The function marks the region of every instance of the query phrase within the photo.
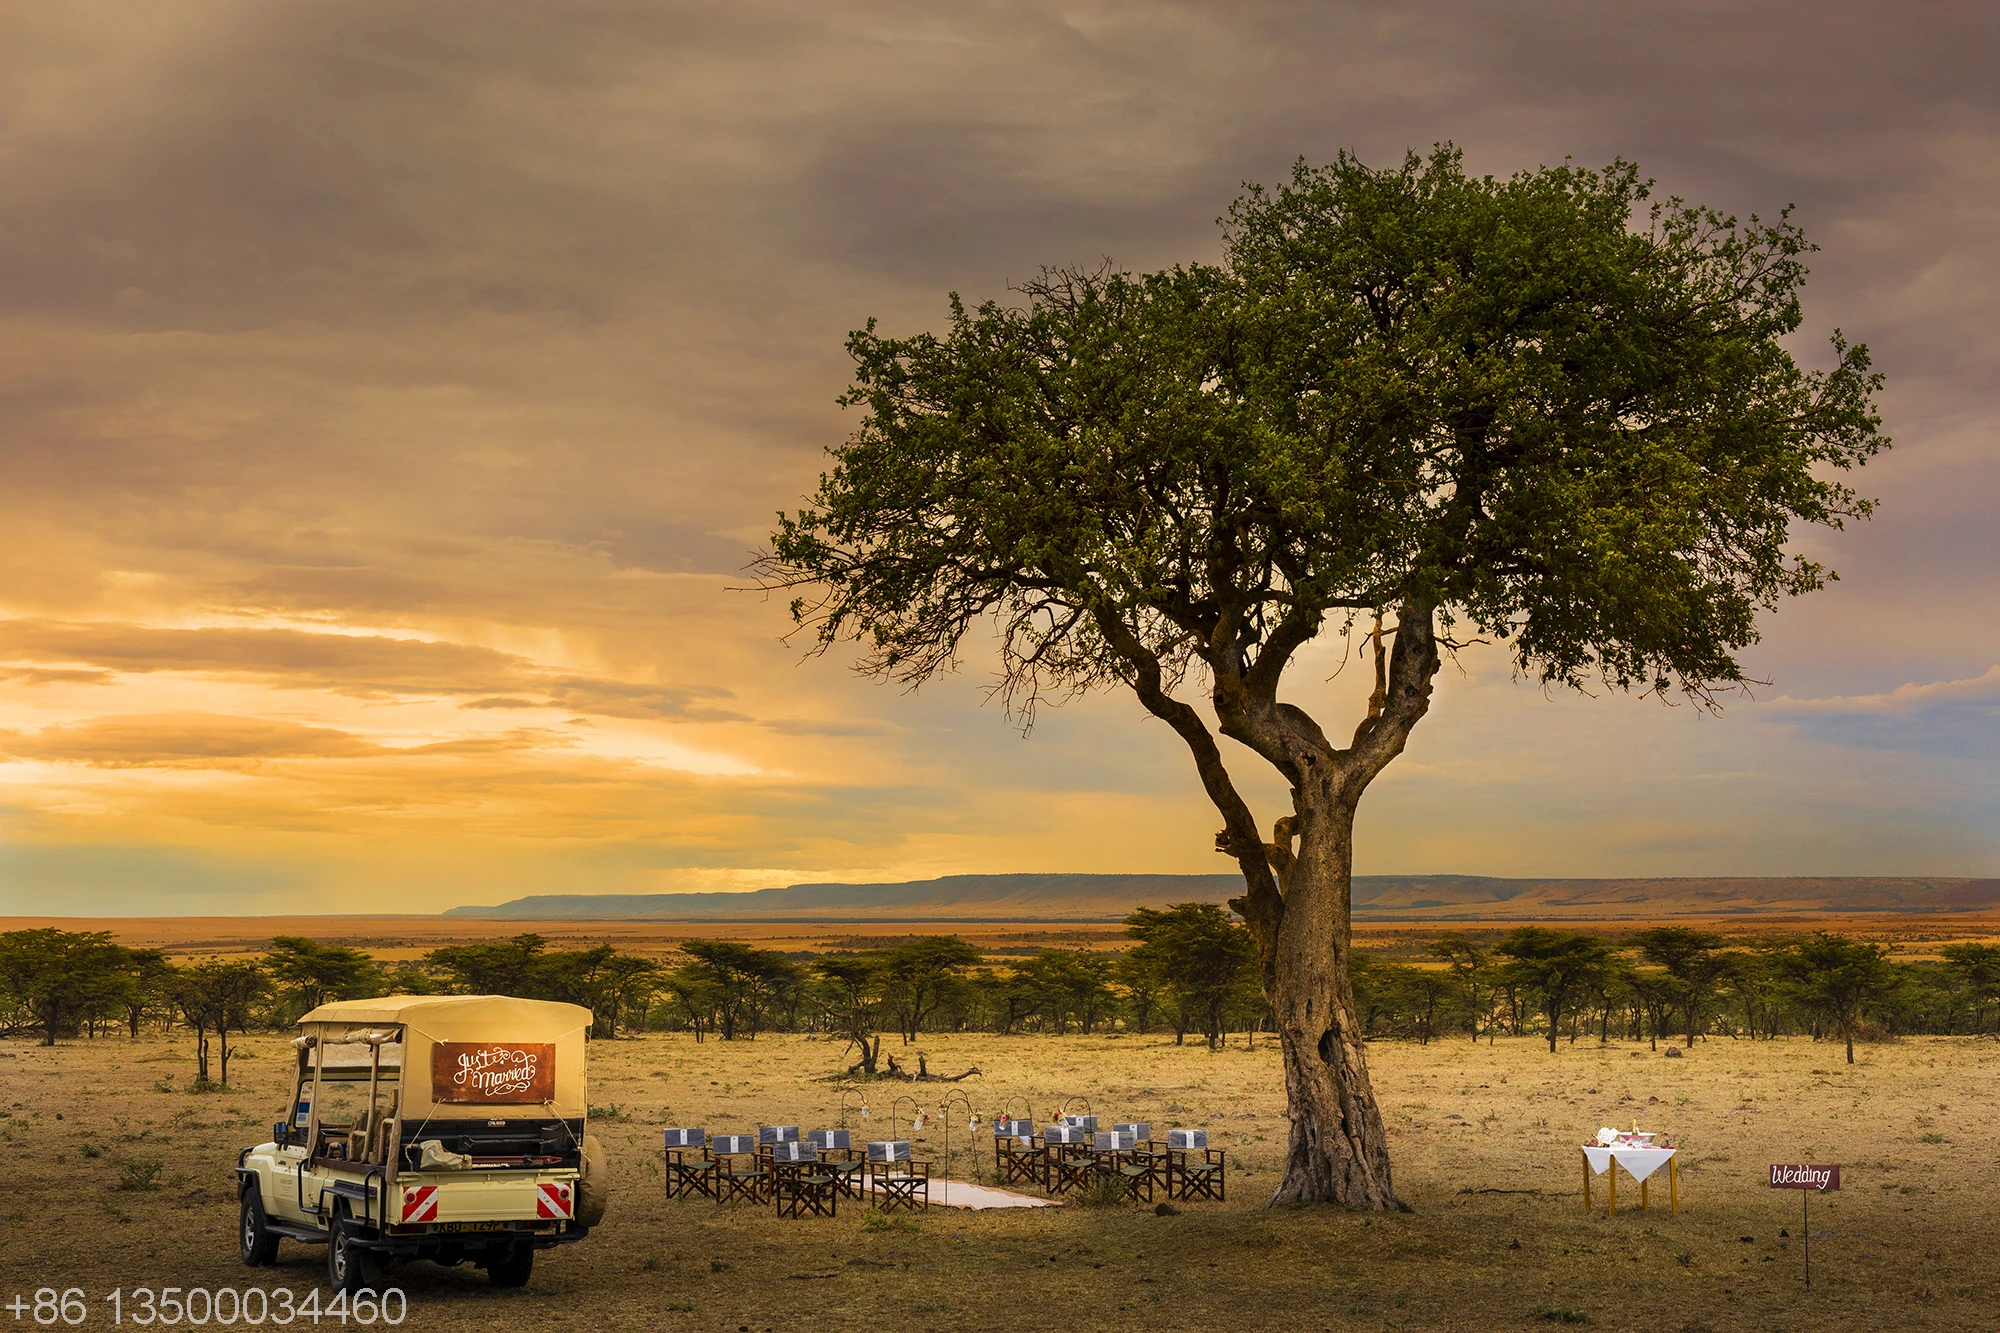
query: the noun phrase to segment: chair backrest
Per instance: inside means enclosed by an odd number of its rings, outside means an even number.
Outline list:
[[[867,1158],[870,1162],[891,1162],[911,1160],[911,1142],[906,1140],[872,1141],[866,1144]]]
[[[687,1148],[704,1146],[707,1140],[706,1130],[702,1128],[668,1128],[663,1131],[665,1147],[670,1148]]]
[[[817,1148],[823,1150],[845,1150],[851,1147],[850,1131],[843,1129],[820,1129],[807,1132],[806,1139]]]
[[[1098,1118],[1094,1115],[1064,1115],[1061,1122],[1069,1127],[1083,1130],[1092,1133],[1096,1132],[1098,1127]]]
[[[1089,1143],[1089,1132],[1079,1127],[1064,1125],[1055,1125],[1043,1130],[1044,1142],[1070,1144]]]
[[[1132,1149],[1136,1144],[1135,1136],[1129,1133],[1114,1130],[1096,1132],[1093,1137],[1093,1146],[1098,1151],[1126,1151]]]
[[[752,1135],[715,1135],[710,1140],[710,1152],[717,1156],[753,1153],[758,1149],[757,1140]]]
[[[761,1145],[771,1145],[781,1143],[797,1142],[800,1137],[799,1126],[792,1126],[759,1126],[757,1134],[757,1142]]]
[[[1168,1145],[1170,1149],[1183,1150],[1204,1150],[1208,1145],[1206,1130],[1186,1130],[1176,1129],[1168,1131]]]
[[[795,1140],[771,1145],[774,1162],[797,1163],[818,1162],[818,1149],[814,1144]]]
[[[1152,1136],[1150,1123],[1145,1122],[1116,1123],[1111,1128],[1117,1132],[1131,1134],[1136,1141],[1150,1141]]]
[[[999,1119],[994,1122],[994,1131],[997,1137],[1011,1137],[1024,1140],[1032,1136],[1034,1132],[1033,1121],[1026,1119]]]

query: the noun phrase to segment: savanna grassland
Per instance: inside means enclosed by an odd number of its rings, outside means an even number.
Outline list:
[[[1286,1139],[1282,1082],[1273,1045],[1215,1051],[1161,1037],[925,1036],[931,1068],[983,1070],[960,1084],[871,1083],[865,1127],[849,1098],[850,1126],[878,1134],[895,1098],[966,1092],[983,1117],[1024,1098],[1039,1120],[1072,1095],[1106,1117],[1205,1127],[1231,1154],[1230,1200],[1163,1216],[1136,1206],[957,1213],[941,1209],[887,1226],[850,1207],[833,1220],[781,1221],[766,1210],[663,1199],[657,1127],[695,1123],[720,1132],[769,1123],[830,1124],[840,1105],[840,1042],[776,1034],[726,1044],[670,1034],[594,1044],[591,1099],[617,1187],[608,1221],[585,1243],[542,1256],[526,1291],[492,1291],[478,1271],[417,1265],[397,1271],[412,1303],[407,1328],[1049,1330],[1086,1329],[1491,1329],[1579,1322],[1638,1330],[1992,1328],[2000,1318],[2000,1274],[1990,1250],[2000,1220],[2000,1153],[1988,1135],[2000,1049],[1990,1038],[1918,1038],[1863,1046],[1851,1068],[1832,1043],[1709,1039],[1673,1060],[1639,1042],[1547,1047],[1535,1038],[1370,1045],[1406,1214],[1261,1210]],[[277,1269],[245,1270],[236,1260],[231,1170],[238,1147],[264,1138],[284,1103],[289,1058],[282,1034],[245,1037],[226,1092],[193,1094],[190,1040],[149,1035],[0,1048],[0,1302],[34,1286],[83,1287],[95,1301],[114,1286],[313,1286],[322,1280],[321,1250],[286,1242]],[[1667,1216],[1663,1181],[1643,1214],[1628,1181],[1616,1219],[1583,1211],[1577,1144],[1600,1125],[1639,1123],[1684,1145],[1681,1217]],[[1813,1202],[1813,1291],[1802,1289],[1800,1196],[1766,1188],[1765,1165],[1778,1161],[1842,1162],[1843,1190]],[[959,1107],[952,1175],[990,1174],[992,1158],[964,1153]],[[935,1126],[918,1145],[939,1157],[944,1141]]]

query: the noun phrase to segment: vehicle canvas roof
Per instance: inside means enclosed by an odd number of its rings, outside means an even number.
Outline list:
[[[318,1006],[300,1018],[301,1027],[321,1024],[347,1026],[402,1024],[419,1028],[434,1040],[554,1040],[579,1028],[589,1029],[594,1017],[590,1009],[573,1004],[489,995],[456,995],[438,996],[394,995],[372,999],[336,1001]]]
[[[586,1047],[593,1011],[579,1005],[502,996],[396,996],[327,1003],[307,1012],[299,1022],[304,1033],[320,1040],[323,1060],[335,1045],[359,1041],[391,1025],[403,1026],[401,1114],[406,1122],[531,1114],[581,1119],[587,1114]],[[453,1089],[449,1072],[467,1057],[482,1065],[486,1060],[475,1048],[490,1043],[534,1059],[548,1074],[525,1094],[469,1099]]]

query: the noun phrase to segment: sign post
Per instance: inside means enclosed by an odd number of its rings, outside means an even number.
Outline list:
[[[1804,1244],[1805,1286],[1810,1291],[1810,1236],[1809,1199],[1812,1192],[1822,1192],[1840,1189],[1840,1165],[1788,1165],[1772,1164],[1770,1168],[1769,1185],[1777,1189],[1795,1189],[1801,1191]]]

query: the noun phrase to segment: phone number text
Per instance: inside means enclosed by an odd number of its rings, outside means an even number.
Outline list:
[[[11,1314],[15,1323],[48,1326],[80,1326],[94,1318],[138,1326],[273,1325],[337,1323],[343,1325],[403,1324],[409,1303],[401,1288],[363,1289],[351,1295],[343,1291],[326,1298],[317,1287],[296,1295],[291,1289],[174,1287],[115,1289],[93,1301],[83,1288],[41,1287],[30,1294],[16,1293],[0,1307],[0,1313]]]

